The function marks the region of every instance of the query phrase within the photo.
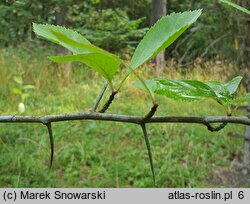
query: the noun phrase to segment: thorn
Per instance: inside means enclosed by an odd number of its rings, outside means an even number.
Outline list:
[[[52,129],[50,121],[49,123],[45,124],[47,127],[49,135],[50,143],[50,168],[49,166],[50,170],[52,168],[54,153],[54,142]]]
[[[145,123],[142,123],[141,126],[143,133],[146,145],[148,152],[148,156],[149,158],[151,171],[154,185],[155,185],[155,177],[154,168],[152,156],[150,145],[150,144],[146,128]]]
[[[106,90],[108,86],[108,83],[105,83],[99,95],[98,96],[98,97],[92,109],[90,110],[93,112],[95,112],[104,94],[104,93]]]

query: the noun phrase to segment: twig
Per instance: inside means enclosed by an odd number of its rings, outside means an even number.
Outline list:
[[[93,112],[95,112],[104,94],[104,93],[106,90],[108,86],[108,83],[105,83],[99,95],[98,96],[98,97],[92,109]]]
[[[98,112],[101,113],[105,113],[105,112],[109,107],[113,101],[115,96],[118,92],[117,91],[113,91],[108,100],[104,105],[103,108]]]
[[[45,125],[50,122],[70,121],[73,120],[94,120],[105,121],[122,122],[138,124],[141,124],[141,122],[144,118],[144,116],[140,116],[122,115],[114,114],[100,113],[93,112],[89,113],[82,113],[60,114],[56,115],[34,116],[29,116],[7,115],[0,115],[0,123],[40,123]],[[154,116],[144,123],[190,123],[201,124],[205,125],[215,123],[221,123],[225,122],[230,123],[246,125],[250,125],[250,118],[243,116],[238,117],[236,116],[216,116],[194,117],[170,116]]]

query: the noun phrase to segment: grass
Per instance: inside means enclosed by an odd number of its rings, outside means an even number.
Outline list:
[[[67,122],[53,123],[55,142],[55,159],[53,168],[49,171],[49,137],[45,126],[34,124],[0,124],[0,187],[153,187],[149,163],[141,129],[137,125],[117,123],[88,121],[76,122]],[[35,89],[25,101],[26,107],[25,115],[39,115],[60,113],[88,111],[92,106],[105,81],[95,73],[79,64],[73,64],[73,71],[70,84],[61,77],[59,67],[45,59],[50,53],[41,48],[21,47],[17,49],[2,49],[0,53],[0,114],[18,114],[17,106],[21,98],[10,91],[16,85],[12,77],[22,74],[25,83],[34,85]],[[242,133],[245,127],[238,125],[229,125],[223,130],[217,133],[208,132],[206,128],[200,125],[174,124],[149,124],[148,129],[155,166],[156,180],[156,187],[210,187],[207,178],[212,169],[219,167],[228,167],[234,158],[241,155],[242,142],[226,136],[228,132]],[[112,113],[139,115],[145,115],[151,107],[151,102],[146,94],[134,87],[132,82],[137,79],[133,76],[127,81],[108,111]],[[160,97],[156,97],[160,105],[157,115],[201,116],[210,115],[224,115],[223,109],[213,102],[205,101],[196,104],[192,103],[176,102]],[[204,65],[212,68],[204,68],[198,66],[192,69],[174,69],[170,68],[161,75],[165,77],[176,79],[225,80],[232,75],[232,71],[228,71],[228,65],[219,65],[215,63]],[[141,71],[142,77],[147,78],[155,74],[152,68],[148,67]],[[238,115],[243,115],[243,112],[237,112]],[[117,85],[119,81],[119,75],[116,80]]]

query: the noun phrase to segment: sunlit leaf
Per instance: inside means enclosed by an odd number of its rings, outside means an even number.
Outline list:
[[[61,26],[58,26],[46,24],[39,24],[33,23],[33,31],[39,36],[45,39],[60,45],[68,49],[74,53],[79,53],[83,51],[77,47],[70,45],[66,40],[80,43],[84,45],[91,44],[88,40],[78,33],[74,31]],[[62,39],[63,37],[63,41]]]
[[[99,73],[108,80],[110,84],[114,75],[119,67],[121,63],[121,61],[119,57],[112,54],[106,51],[91,44],[88,40],[78,33],[72,30],[60,26],[37,24],[33,24],[33,29],[36,34],[48,40],[58,44],[70,50],[74,54],[71,56],[64,56],[50,57],[50,59],[56,62],[79,61],[84,63]]]
[[[219,100],[226,101],[234,99],[235,96],[239,85],[242,79],[242,77],[241,76],[237,76],[230,81],[225,83],[221,82],[203,82],[205,83],[213,89],[216,94]]]
[[[239,76],[238,76],[234,78],[230,81],[226,83],[225,82],[225,86],[231,95],[232,95],[236,94],[238,87],[243,77]]]
[[[52,56],[48,58],[55,62],[60,62],[77,61],[82,62],[92,68],[104,77],[105,77],[110,83],[116,71],[120,64],[120,60],[118,59],[112,58],[112,56],[104,55],[101,53],[90,53],[86,54],[82,54],[67,56]],[[112,60],[110,59],[111,57],[112,59]]]
[[[154,93],[161,95],[163,95],[176,100],[192,101],[196,101],[208,98],[211,98],[222,104],[229,105],[233,100],[237,101],[246,101],[250,98],[248,94],[241,98],[235,99],[237,89],[243,77],[239,76],[234,78],[228,82],[203,82],[195,80],[176,80],[160,79],[156,79],[146,80],[145,83],[150,90]],[[141,82],[136,82],[135,85],[141,89],[145,89]]]
[[[150,90],[155,93],[161,95],[177,100],[190,101],[196,101],[208,98],[216,98],[216,96],[214,92],[209,86],[202,82],[193,80],[176,80],[156,79],[152,79],[154,80],[149,80],[145,81],[145,82]],[[138,83],[137,81],[136,86],[143,89],[142,83],[141,85],[139,81]]]
[[[217,98],[221,99],[230,98],[230,94],[228,90],[224,85],[223,83],[215,81],[211,81],[209,82],[203,82],[207,85],[214,91],[217,97]]]
[[[180,13],[173,13],[160,19],[154,26],[150,28],[150,29],[139,44],[135,51],[131,61],[130,68],[133,70],[137,68],[141,65],[148,61],[155,56],[164,49],[170,45],[189,27],[194,23],[201,14],[201,10],[194,10],[196,11],[191,11]]]

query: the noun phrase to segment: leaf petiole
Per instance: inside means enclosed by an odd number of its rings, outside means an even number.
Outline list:
[[[135,72],[134,73],[135,75],[139,80],[142,84],[145,89],[148,93],[150,97],[153,104],[154,105],[156,105],[157,104],[155,98],[154,94],[149,88],[141,77]]]

